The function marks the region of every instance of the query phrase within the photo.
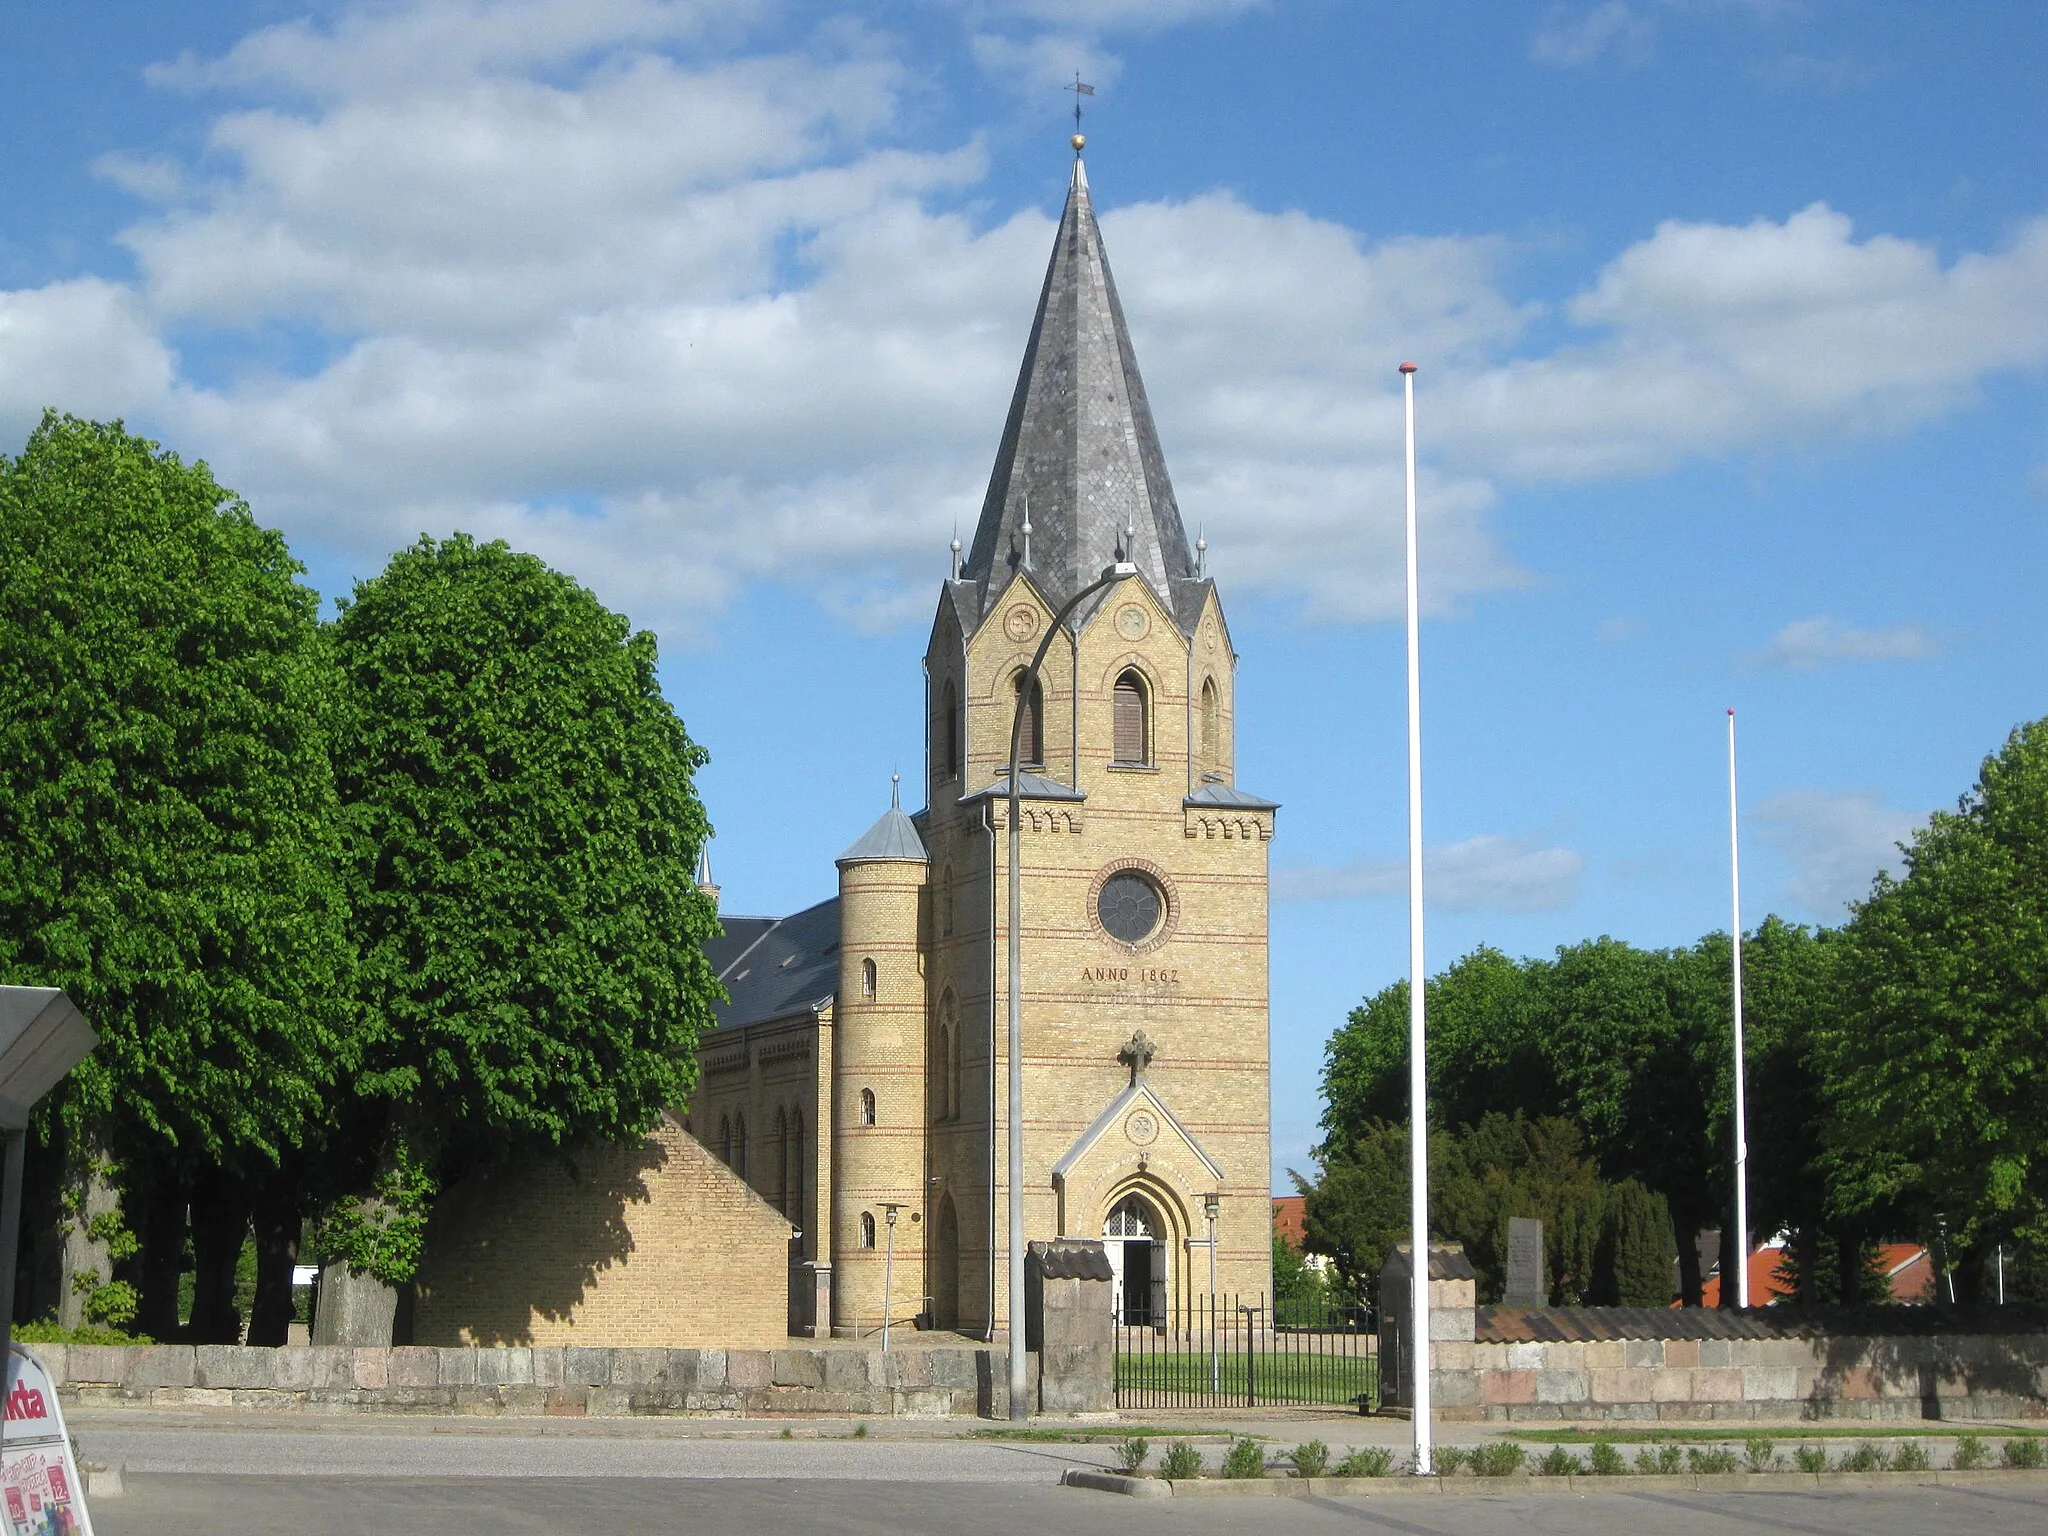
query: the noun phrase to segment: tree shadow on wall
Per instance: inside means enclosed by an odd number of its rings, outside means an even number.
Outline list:
[[[564,1160],[539,1161],[471,1176],[438,1201],[428,1228],[414,1306],[413,1340],[420,1345],[531,1345],[535,1321],[566,1322],[605,1271],[624,1263],[636,1248],[630,1225],[652,1200],[649,1185],[672,1160],[664,1135],[682,1133],[665,1124],[657,1133],[625,1145],[603,1144],[578,1147]]]
[[[1925,1420],[2048,1416],[2048,1313],[2037,1307],[1894,1307],[1831,1310],[1817,1332],[1824,1340],[1821,1364],[1804,1412],[1813,1419],[1857,1413],[1856,1405],[1877,1398],[1897,1402],[1918,1395],[1920,1415]]]

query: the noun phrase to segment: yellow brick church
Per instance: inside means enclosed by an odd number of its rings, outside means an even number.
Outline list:
[[[711,957],[731,998],[701,1049],[702,1082],[685,1127],[792,1225],[792,1324],[807,1331],[866,1334],[881,1325],[889,1250],[891,1319],[980,1334],[1007,1328],[1005,1020],[1008,759],[1022,676],[1060,606],[1117,561],[1137,569],[1078,607],[1022,706],[1023,1170],[1028,1237],[1103,1237],[1116,1271],[1115,1305],[1125,1322],[1163,1321],[1211,1285],[1246,1294],[1270,1290],[1268,851],[1277,807],[1235,786],[1235,657],[1217,590],[1186,538],[1078,159],[977,530],[941,588],[926,651],[924,810],[890,809],[838,859],[838,896],[783,919],[729,916]]]

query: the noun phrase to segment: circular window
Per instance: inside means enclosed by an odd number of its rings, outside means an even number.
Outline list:
[[[1116,872],[1103,884],[1097,899],[1097,916],[1102,928],[1120,943],[1134,946],[1142,944],[1156,932],[1164,915],[1166,904],[1161,890],[1149,877],[1135,870],[1125,869]]]

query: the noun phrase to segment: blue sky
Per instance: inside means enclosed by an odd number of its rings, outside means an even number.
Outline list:
[[[1347,0],[1031,0],[875,5],[413,0],[381,5],[0,3],[0,442],[17,446],[44,405],[127,421],[216,466],[334,594],[422,531],[501,535],[566,567],[663,639],[667,690],[714,761],[703,777],[728,911],[789,911],[831,891],[831,857],[869,823],[920,749],[918,660],[949,536],[979,505],[1067,171],[1064,78],[1091,79],[1090,174],[1184,514],[1206,532],[1241,654],[1239,782],[1282,801],[1273,930],[1275,1174],[1307,1163],[1322,1042],[1349,1006],[1405,968],[1397,360],[1420,362],[1432,969],[1483,942],[1533,954],[1595,933],[1676,945],[1727,922],[1723,708],[1742,712],[1745,913],[1834,922],[1921,816],[1953,800],[2014,723],[2045,713],[2048,366],[2048,8],[1801,0],[1620,0],[1540,6]]]

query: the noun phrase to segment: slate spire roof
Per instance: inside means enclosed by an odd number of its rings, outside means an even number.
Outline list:
[[[982,613],[1028,556],[1031,578],[1056,606],[1120,557],[1132,560],[1170,607],[1184,615],[1200,587],[1094,213],[1085,169],[1077,156],[1063,215],[979,522],[959,579],[976,585]]]

